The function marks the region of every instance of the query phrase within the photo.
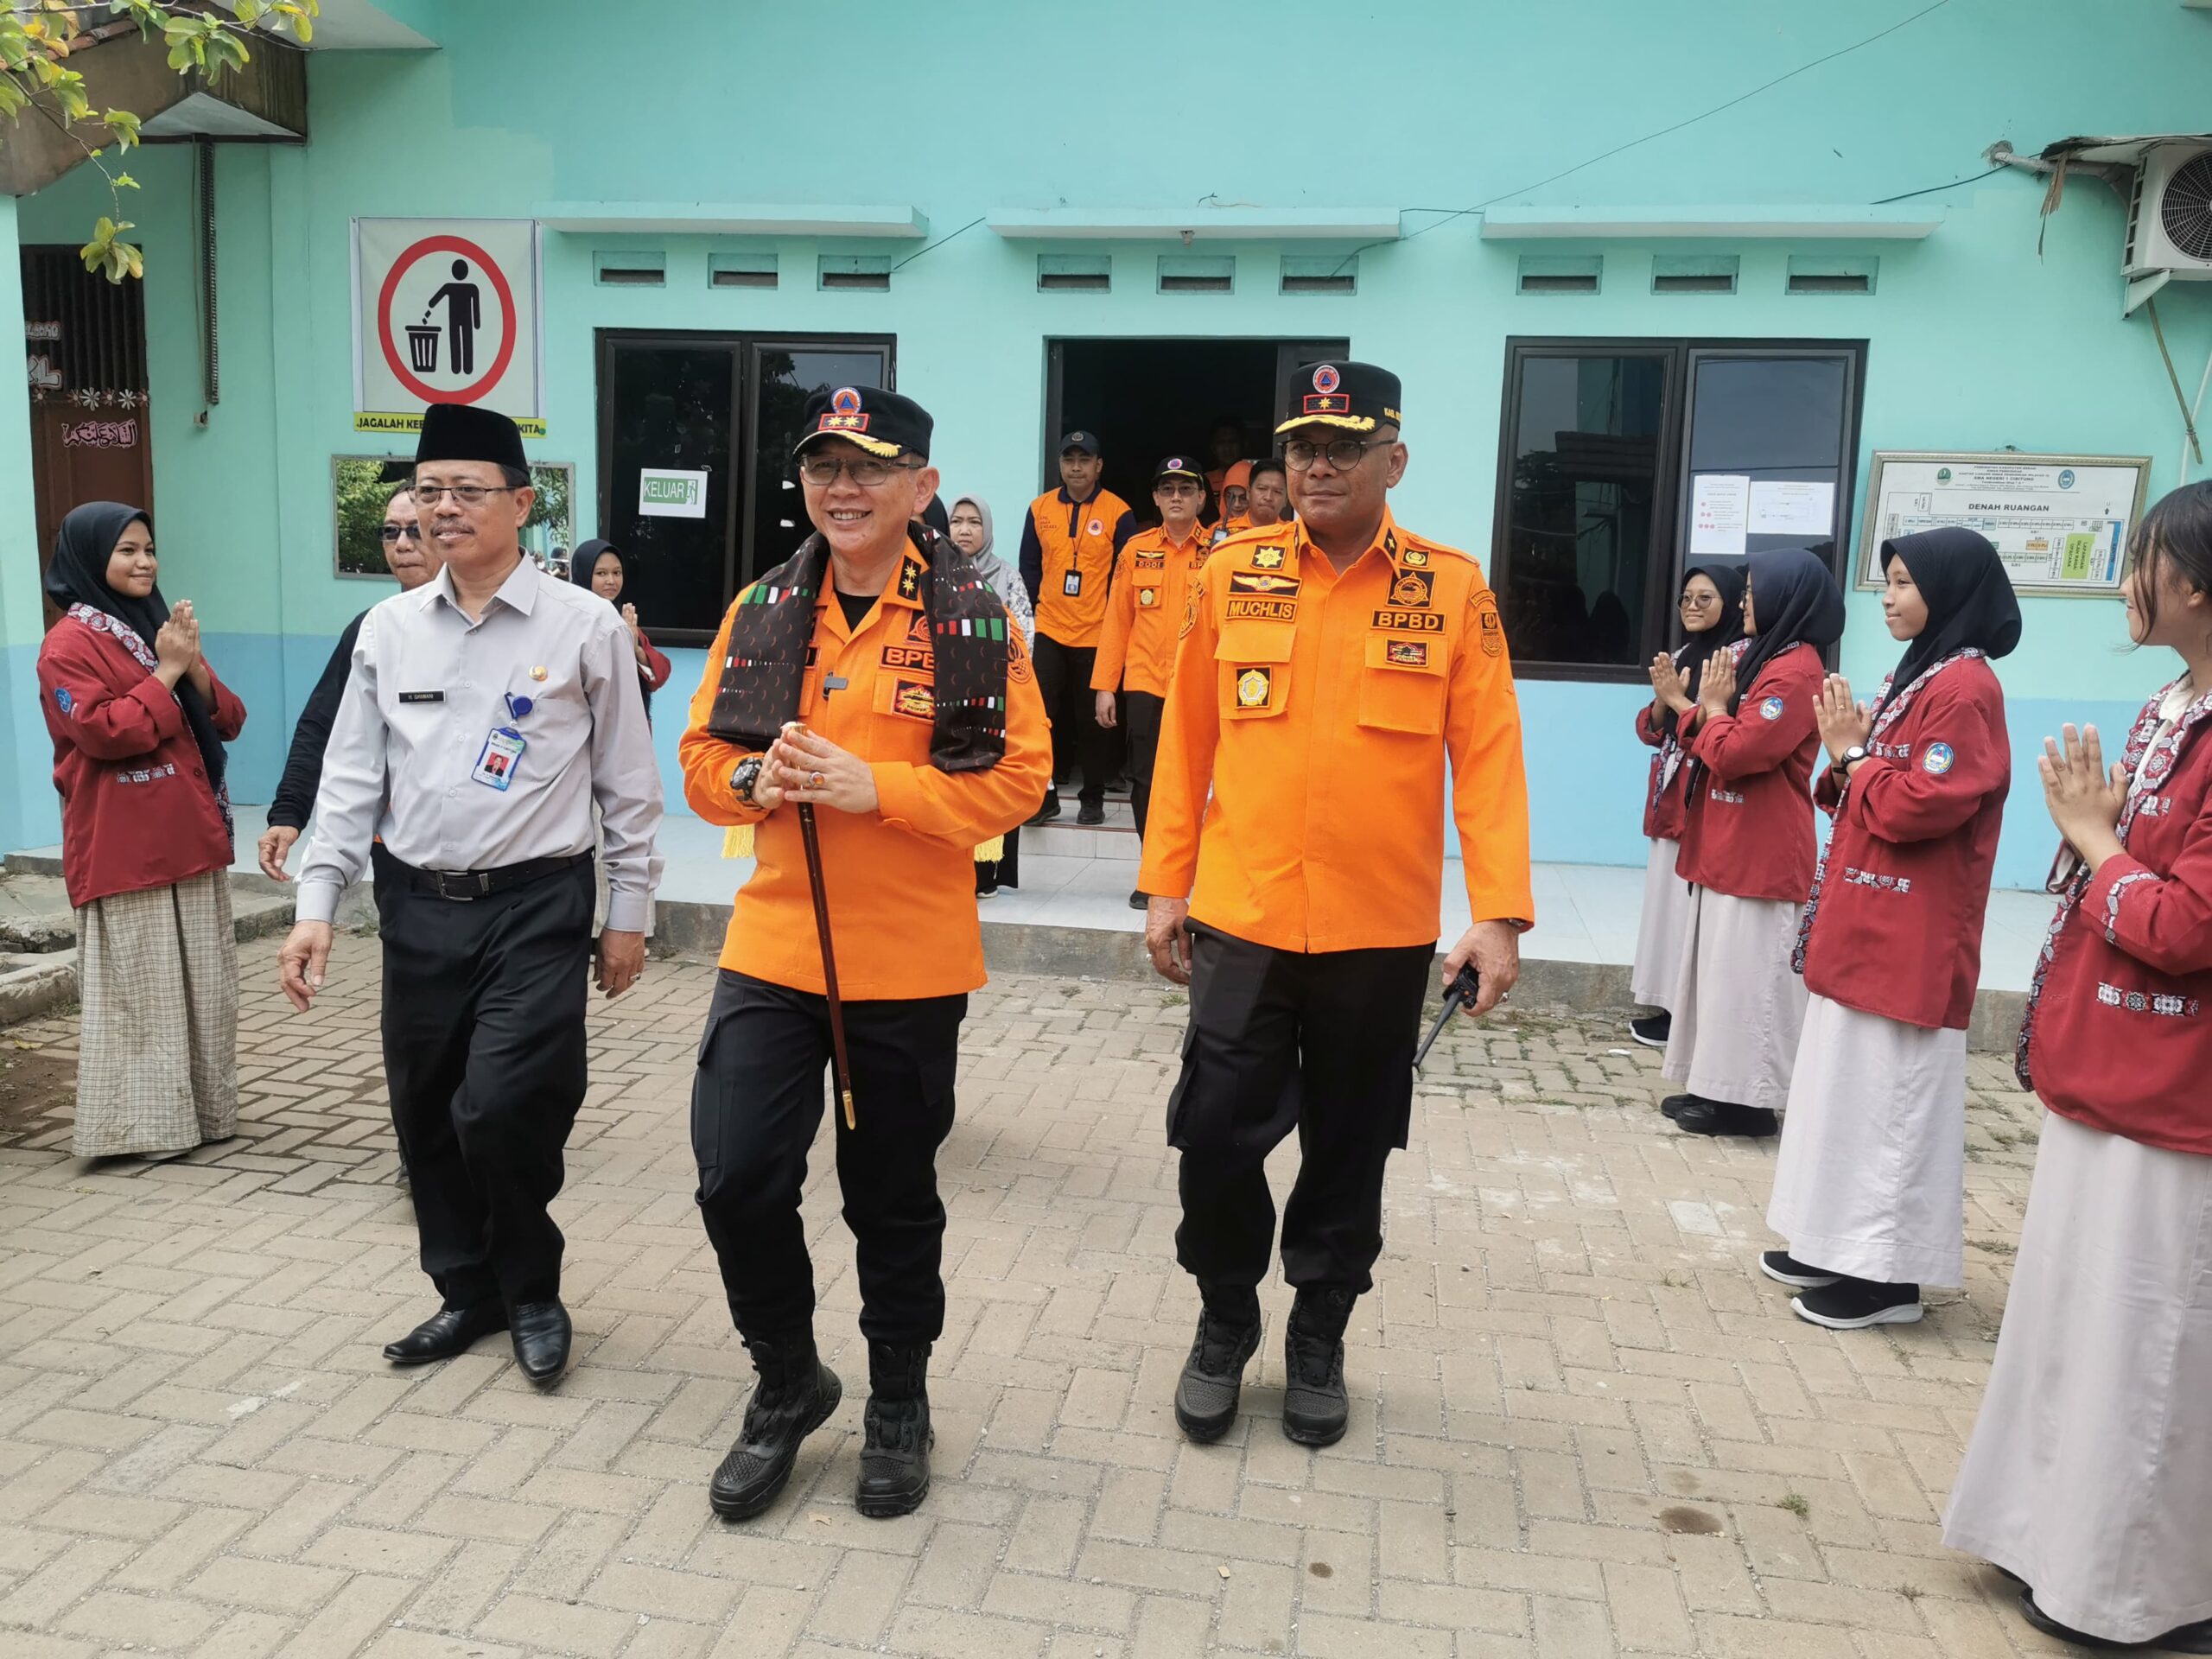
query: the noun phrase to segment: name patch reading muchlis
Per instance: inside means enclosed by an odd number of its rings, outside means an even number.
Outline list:
[[[1249,620],[1287,622],[1295,621],[1298,603],[1294,600],[1236,596],[1228,600],[1225,613],[1225,620]]]

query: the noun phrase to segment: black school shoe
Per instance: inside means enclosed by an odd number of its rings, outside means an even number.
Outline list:
[[[717,1515],[736,1521],[752,1517],[768,1507],[786,1485],[803,1440],[825,1422],[842,1400],[841,1379],[819,1360],[810,1330],[784,1338],[747,1342],[760,1381],[747,1406],[741,1434],[716,1470],[710,1484],[709,1502]]]
[[[1262,1332],[1256,1292],[1217,1296],[1217,1306],[1202,1309],[1192,1349],[1179,1378],[1174,1398],[1174,1413],[1178,1424],[1191,1440],[1203,1443],[1217,1440],[1234,1424],[1238,1410],[1243,1371],[1259,1345]]]
[[[2193,1654],[2212,1654],[2212,1621],[2202,1621],[2177,1628],[2147,1642],[2138,1643],[2123,1643],[2090,1635],[2063,1625],[2046,1614],[2035,1602],[2031,1590],[2023,1589],[2018,1601],[2022,1617],[2035,1629],[2060,1641],[2092,1649]]]
[[[1062,809],[1057,789],[1047,791],[1038,810],[1027,823],[1027,826],[1040,825],[1056,820],[1061,816]]]
[[[1762,1253],[1758,1263],[1760,1270],[1765,1276],[1780,1283],[1802,1289],[1816,1290],[1836,1285],[1845,1275],[1831,1274],[1796,1261],[1785,1251],[1773,1250]]]
[[[1684,1132],[1711,1136],[1731,1135],[1760,1138],[1776,1135],[1779,1127],[1777,1115],[1770,1109],[1751,1107],[1690,1095],[1673,1116],[1677,1128]]]
[[[1096,801],[1079,801],[1076,823],[1081,826],[1100,826],[1105,823],[1105,813],[1103,803]]]
[[[1671,1014],[1662,1011],[1655,1014],[1631,1019],[1629,1027],[1633,1040],[1643,1046],[1661,1049],[1668,1046],[1671,1028]]]
[[[1831,1329],[1851,1330],[1881,1325],[1919,1322],[1923,1313],[1917,1284],[1885,1284],[1840,1276],[1829,1285],[1808,1290],[1792,1300],[1791,1307],[1802,1319]]]

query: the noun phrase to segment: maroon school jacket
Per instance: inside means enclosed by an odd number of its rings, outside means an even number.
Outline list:
[[[2054,1113],[2149,1146],[2212,1155],[2212,691],[2196,700],[2168,741],[2151,748],[2158,698],[2148,704],[2126,748],[2131,773],[2148,779],[2122,818],[2125,852],[2070,887],[2038,963],[2017,1058],[2020,1077]]]
[[[54,779],[62,801],[64,878],[70,901],[76,907],[112,894],[166,886],[229,866],[234,855],[232,839],[181,705],[117,637],[72,617],[65,616],[46,636],[37,662],[41,703],[55,751]],[[213,672],[215,695],[211,712],[219,736],[234,740],[247,718],[244,704]]]
[[[1684,792],[1688,769],[1688,758],[1677,752],[1673,776],[1662,786],[1662,771],[1668,760],[1665,734],[1655,717],[1656,703],[1648,703],[1637,714],[1636,728],[1639,740],[1656,751],[1651,760],[1647,781],[1643,831],[1647,839],[1680,840],[1684,814]]]
[[[1737,715],[1708,720],[1694,709],[1682,722],[1696,721],[1687,747],[1706,766],[1688,798],[1676,873],[1691,884],[1739,898],[1802,903],[1808,895],[1815,870],[1816,842],[1809,790],[1814,759],[1819,746],[1815,704],[1826,672],[1818,648],[1801,643],[1767,664],[1740,699]]]
[[[1871,758],[1856,768],[1847,789],[1839,791],[1832,772],[1823,771],[1815,799],[1833,816],[1834,827],[1808,917],[1803,972],[1808,991],[1852,1008],[1923,1028],[1967,1028],[1978,982],[1981,935],[2011,772],[2002,690],[1987,661],[1978,656],[1954,658],[1923,678],[1891,721],[1885,718],[1867,744]]]

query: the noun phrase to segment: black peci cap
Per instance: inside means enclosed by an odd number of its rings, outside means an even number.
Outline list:
[[[1204,473],[1194,461],[1185,456],[1177,455],[1165,458],[1157,465],[1152,480],[1155,486],[1169,477],[1186,478],[1198,482],[1203,490],[1205,481]]]
[[[909,454],[927,458],[933,429],[933,419],[918,403],[896,392],[869,387],[848,386],[814,392],[805,403],[800,421],[801,435],[794,448],[794,456],[804,453],[809,445],[828,436],[845,439],[870,454],[886,460]]]
[[[1058,453],[1065,454],[1071,450],[1077,451],[1096,457],[1103,455],[1103,448],[1096,435],[1087,430],[1075,429],[1067,433],[1061,441]]]
[[[474,404],[433,403],[425,409],[415,461],[416,466],[449,461],[483,461],[527,472],[528,467],[519,429],[512,419],[494,410]]]
[[[1361,433],[1374,431],[1379,424],[1402,425],[1401,383],[1397,376],[1376,365],[1353,360],[1306,365],[1294,372],[1282,420],[1275,429],[1279,436],[1303,425],[1319,424]]]

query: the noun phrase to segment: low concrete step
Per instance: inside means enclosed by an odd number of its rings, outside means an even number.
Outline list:
[[[37,951],[0,954],[0,1027],[75,1003],[79,996],[79,952],[73,910],[39,918],[41,938],[57,941]],[[265,891],[275,885],[262,880],[251,887],[235,876],[232,880],[233,937],[242,943],[288,931],[295,913],[289,891]],[[11,855],[0,881],[0,904],[4,904],[11,889],[20,893],[22,883],[46,880],[44,872],[24,869],[22,855]]]

